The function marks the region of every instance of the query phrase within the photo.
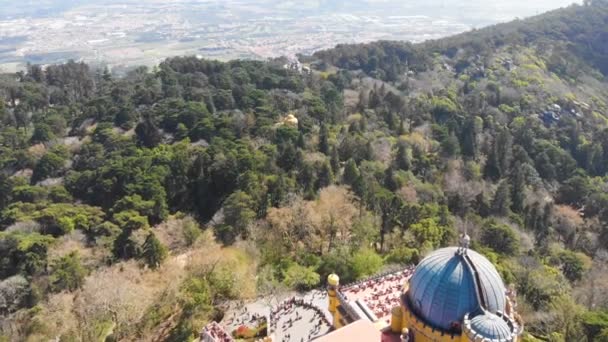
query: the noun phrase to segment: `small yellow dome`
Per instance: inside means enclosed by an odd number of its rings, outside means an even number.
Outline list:
[[[293,114],[288,114],[284,120],[284,123],[288,125],[297,126],[298,124],[298,120]]]
[[[327,279],[328,284],[332,286],[338,286],[339,284],[339,279],[338,275],[334,274],[330,274]]]

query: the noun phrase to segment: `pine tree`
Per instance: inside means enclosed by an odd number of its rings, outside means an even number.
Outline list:
[[[479,147],[477,141],[477,136],[480,130],[481,123],[478,123],[478,119],[479,118],[475,117],[468,120],[465,124],[462,131],[462,153],[464,156],[472,158],[476,160],[478,157],[479,151]]]
[[[399,187],[399,185],[396,179],[395,180],[394,172],[392,166],[389,166],[385,172],[385,176],[384,183],[386,188],[392,191],[396,191]]]
[[[366,144],[365,149],[364,148],[362,159],[367,160],[373,160],[374,154],[374,150],[371,142],[369,140]]]
[[[390,130],[394,130],[396,122],[395,121],[395,116],[391,111],[387,111],[386,113],[385,111],[385,121],[389,129]]]
[[[534,232],[537,247],[543,252],[548,246],[549,239],[547,238],[550,232],[550,224],[552,212],[552,204],[545,204],[542,208],[540,203],[535,203],[526,208],[525,215],[525,220],[524,220],[526,227]]]
[[[294,169],[297,165],[297,151],[291,142],[287,142],[289,143],[283,144],[278,156],[277,163],[279,166],[287,171]]]
[[[280,173],[275,181],[269,182],[268,189],[268,193],[270,204],[275,207],[278,207],[285,199],[289,190],[286,178],[284,174]]]
[[[405,120],[401,119],[399,125],[397,133],[399,136],[407,134],[406,133],[405,126],[404,121]]]
[[[460,145],[458,140],[454,133],[452,131],[442,142],[442,148],[446,156],[450,157],[454,157],[459,155],[460,153]]]
[[[10,204],[13,188],[13,184],[10,178],[2,173],[0,173],[0,211],[2,211],[6,205]]]
[[[142,145],[149,148],[156,147],[162,140],[162,136],[150,116],[146,116],[140,124],[138,124],[135,130],[137,137],[138,142]]]
[[[379,90],[379,95],[382,97],[384,97],[387,93],[385,85],[385,83],[382,83],[382,84]]]
[[[446,227],[450,225],[450,214],[449,209],[447,205],[442,205],[440,206],[439,217],[439,224],[442,226],[446,226]]]
[[[188,134],[188,129],[183,123],[179,123],[177,126],[176,131],[174,135],[175,141],[180,141],[186,138]]]
[[[305,149],[306,146],[305,141],[304,135],[301,131],[300,133],[297,140],[297,147],[303,149]]]
[[[323,188],[328,186],[332,184],[333,180],[333,173],[330,165],[328,162],[324,162],[322,166],[317,179],[317,189]]]
[[[397,168],[402,169],[400,170],[408,171],[411,169],[412,165],[411,158],[408,150],[405,144],[399,144],[395,161],[396,163]]]
[[[489,178],[493,180],[496,180],[500,178],[500,171],[498,166],[499,162],[498,161],[498,157],[495,151],[494,147],[493,145],[488,154],[486,162],[484,166],[484,177]]]
[[[374,109],[380,105],[381,104],[381,100],[379,95],[375,92],[377,91],[372,90],[370,93],[369,97],[369,101],[368,104],[369,108]]]
[[[490,216],[491,212],[490,207],[490,200],[486,194],[482,191],[475,198],[472,204],[476,212],[482,217],[486,217]]]
[[[332,170],[334,175],[337,175],[339,171],[340,167],[340,163],[338,151],[336,147],[335,146],[331,148],[330,158],[330,162]]]
[[[159,267],[166,258],[168,253],[166,248],[157,238],[153,232],[150,232],[147,237],[143,245],[143,251],[142,255],[146,264],[150,267],[154,269]]]
[[[329,134],[327,126],[324,124],[322,124],[320,129],[319,138],[319,150],[320,152],[325,154],[329,154],[329,140],[328,142],[329,137],[328,136]]]
[[[367,118],[364,116],[362,116],[361,120],[359,122],[360,130],[361,132],[365,132],[367,129]]]
[[[511,135],[507,129],[501,129],[499,132],[489,153],[484,172],[485,176],[495,180],[505,177],[507,175],[511,165],[512,159],[512,144],[513,140]]]
[[[551,159],[547,153],[544,151],[536,157],[535,164],[536,162],[536,168],[541,177],[548,180],[554,180],[557,176],[557,172],[554,163],[552,163]]]
[[[347,161],[344,171],[343,180],[344,183],[349,185],[354,186],[356,182],[360,175],[360,172],[355,162],[352,158]]]
[[[524,209],[525,201],[525,186],[526,188],[525,180],[525,176],[523,172],[523,168],[519,167],[514,169],[514,174],[511,181],[512,182],[511,197],[512,201],[511,206],[511,210],[516,213],[522,213]]]
[[[364,111],[367,107],[368,103],[367,98],[367,93],[365,90],[361,90],[359,94],[358,105],[357,107],[360,112]]]
[[[505,216],[509,214],[510,206],[511,206],[510,189],[507,180],[502,180],[499,185],[496,191],[492,205],[493,212],[498,215]]]
[[[316,177],[314,168],[308,163],[304,163],[299,169],[300,172],[298,173],[297,178],[298,183],[302,185],[306,191],[314,193],[316,181]]]
[[[358,197],[362,199],[363,202],[365,202],[367,198],[368,192],[368,188],[364,178],[362,175],[359,175],[354,182],[352,186],[353,190]]]
[[[498,160],[499,164],[498,165],[501,178],[508,174],[512,159],[512,147],[513,139],[508,129],[504,128],[499,132],[494,148],[495,147]]]
[[[255,205],[254,199],[247,193],[243,191],[236,191],[229,196],[224,202],[223,209],[224,207],[224,222],[228,225],[234,228],[235,236],[241,235],[246,236],[248,225],[256,218]]]

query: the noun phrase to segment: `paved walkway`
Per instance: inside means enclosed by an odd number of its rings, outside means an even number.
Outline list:
[[[275,340],[280,341],[289,342],[293,341],[298,342],[308,341],[319,336],[325,335],[331,327],[329,313],[326,309],[327,305],[327,295],[323,292],[315,292],[302,296],[289,298],[273,309],[271,319],[273,323],[272,328]]]
[[[232,303],[221,323],[229,333],[242,325],[253,327],[258,324],[260,317],[265,317],[270,324],[270,334],[274,335],[274,341],[297,342],[308,341],[316,337],[324,335],[330,330],[331,315],[327,309],[328,301],[326,292],[321,290],[314,290],[305,294],[287,293],[279,298],[275,298],[271,301],[267,298],[248,303],[238,302]],[[271,306],[274,313],[271,321]]]

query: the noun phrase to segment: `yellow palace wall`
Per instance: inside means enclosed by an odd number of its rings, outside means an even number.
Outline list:
[[[395,333],[399,333],[406,329],[408,329],[413,334],[415,342],[476,342],[463,332],[461,335],[453,335],[436,330],[430,327],[416,317],[413,313],[408,310],[407,306],[402,305],[399,307],[395,307],[393,310],[391,320],[391,330]],[[517,342],[518,338],[514,337],[513,342]]]
[[[401,311],[401,331],[406,328],[413,334],[415,342],[470,342],[466,335],[451,335],[432,328],[427,325],[410,312],[405,306],[401,306],[398,311]],[[393,315],[393,318],[398,318]]]

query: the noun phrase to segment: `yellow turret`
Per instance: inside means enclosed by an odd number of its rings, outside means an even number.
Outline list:
[[[396,334],[400,333],[403,329],[402,330],[403,322],[403,313],[401,307],[402,306],[396,306],[392,308],[391,313],[391,331]]]
[[[333,318],[333,324],[335,328],[339,328],[340,324],[340,315],[337,309],[339,305],[339,300],[337,295],[337,291],[339,286],[339,277],[335,274],[330,274],[327,279],[328,286],[327,288],[329,304],[328,310],[332,314]]]

